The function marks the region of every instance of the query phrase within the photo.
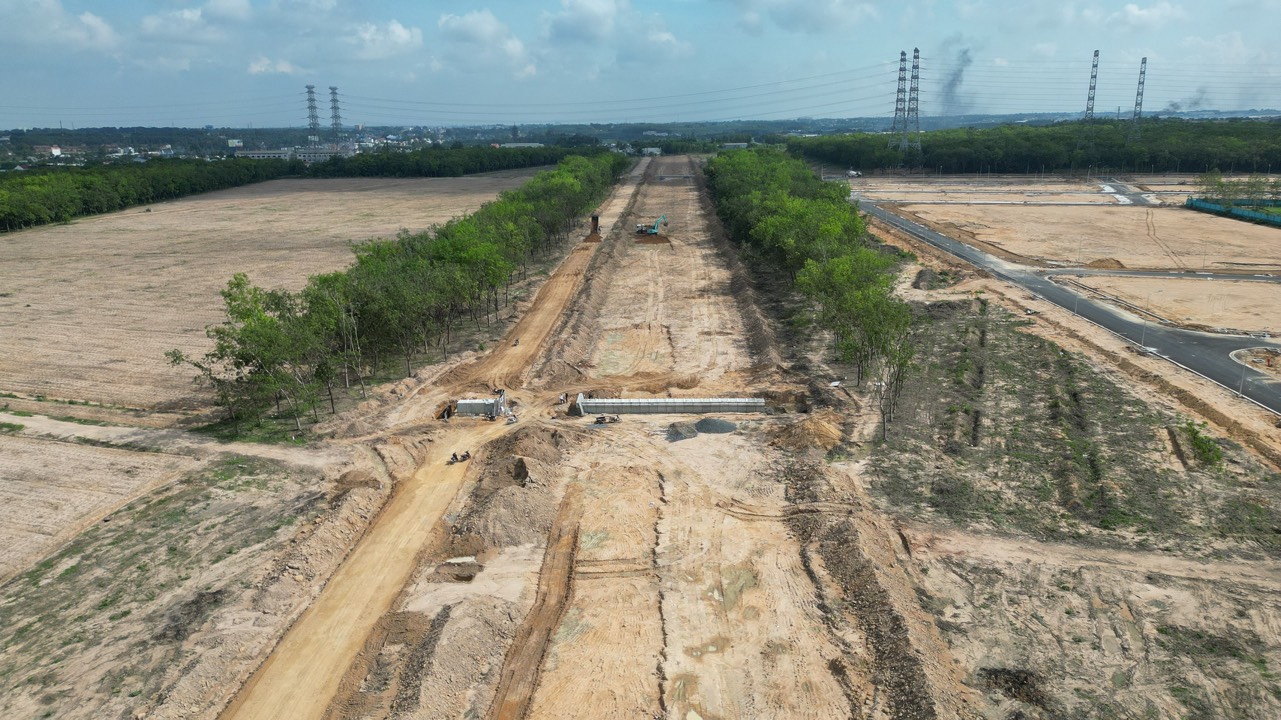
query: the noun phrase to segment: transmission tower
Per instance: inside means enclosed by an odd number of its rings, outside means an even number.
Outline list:
[[[918,154],[921,148],[920,141],[919,98],[919,82],[920,78],[919,49],[914,48],[908,104],[903,137],[899,147],[905,154],[913,151]]]
[[[333,135],[335,140],[339,138],[342,128],[342,120],[339,107],[338,90],[337,86],[329,86],[330,93],[331,115],[331,126]]]
[[[1083,119],[1087,122],[1094,120],[1094,107],[1096,92],[1098,70],[1099,58],[1099,51],[1095,50],[1093,56],[1093,61],[1090,80],[1089,89],[1085,114]]]
[[[1096,94],[1098,65],[1099,61],[1099,50],[1094,50],[1089,89],[1085,113],[1078,135],[1077,150],[1083,150],[1089,155],[1094,154],[1095,128],[1092,123],[1094,119],[1094,107]]]
[[[900,145],[901,137],[906,130],[907,124],[907,65],[906,52],[901,50],[895,111],[895,115],[890,132],[888,147],[893,148]]]
[[[1135,104],[1131,122],[1131,126],[1127,141],[1133,142],[1139,140],[1141,136],[1140,124],[1142,117],[1142,108],[1146,70],[1146,56],[1141,61]]]
[[[320,126],[314,85],[306,85],[307,102],[308,110],[309,131],[310,135],[314,138],[319,135],[319,131]]]

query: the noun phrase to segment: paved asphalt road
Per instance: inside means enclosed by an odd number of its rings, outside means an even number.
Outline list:
[[[920,239],[967,261],[1002,279],[1022,287],[1034,295],[1077,314],[1141,347],[1151,348],[1154,354],[1188,368],[1232,390],[1281,415],[1281,384],[1258,371],[1232,359],[1229,354],[1236,350],[1254,347],[1281,347],[1276,341],[1192,331],[1146,322],[1127,312],[1077,293],[1056,283],[1032,268],[1007,262],[862,200],[859,207],[867,213]]]

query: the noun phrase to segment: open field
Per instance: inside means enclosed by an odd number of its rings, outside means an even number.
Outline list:
[[[1106,205],[1114,205],[1118,202],[1103,184],[1071,179],[1039,180],[1034,176],[1030,178],[999,177],[991,179],[945,177],[912,179],[887,177],[857,178],[849,180],[852,190],[860,196],[878,202],[910,203],[916,202],[982,203],[1007,204],[1040,203],[1086,203]]]
[[[1281,334],[1281,286],[1273,283],[1243,280],[1239,281],[1130,277],[1088,276],[1075,280],[1084,285],[1142,308],[1180,325],[1197,326],[1211,329],[1226,328],[1249,332],[1268,332],[1274,335]]]
[[[1076,266],[1115,261],[1125,268],[1257,271],[1261,272],[1281,269],[1281,231],[1271,228],[1176,208],[1113,207],[919,206],[905,205],[902,209],[930,224],[959,231],[960,235],[1015,261],[1038,265]]]
[[[0,713],[9,716],[204,718],[737,718],[998,719],[1173,717],[1273,718],[1281,714],[1281,473],[1215,427],[1202,425],[1113,366],[1046,339],[1045,317],[1005,307],[1019,293],[925,254],[905,262],[897,289],[914,304],[918,364],[883,440],[869,386],[854,386],[852,369],[833,362],[793,297],[757,296],[769,283],[742,269],[695,180],[697,159],[668,157],[644,160],[601,207],[607,237],[573,246],[490,353],[471,353],[381,389],[330,423],[334,435],[310,448],[272,447],[278,458],[238,453],[170,470],[163,455],[144,469],[165,486],[133,500],[0,588],[0,672]],[[610,425],[568,415],[556,396],[579,391],[622,397],[767,396],[769,413],[708,418],[631,414]],[[487,394],[506,387],[520,420],[512,424],[433,414],[449,398]],[[168,429],[126,435],[121,427],[83,426],[86,441],[160,443]],[[10,413],[3,419],[32,424],[0,440],[21,448],[54,429],[39,418]],[[630,227],[668,215],[659,241],[640,243]],[[933,263],[933,281],[920,283],[920,263]]]
[[[158,453],[140,453],[117,449],[31,439],[18,436],[0,435],[0,454],[4,459],[0,485],[0,582],[56,548],[136,494],[168,482],[197,466],[197,462],[187,457]]]
[[[280,180],[9,234],[0,239],[0,327],[6,342],[0,357],[0,392],[154,410],[191,408],[194,394],[189,370],[170,368],[162,354],[173,347],[198,355],[207,347],[204,328],[223,319],[219,293],[234,272],[245,272],[260,286],[300,288],[310,275],[342,268],[351,262],[351,242],[394,235],[401,227],[416,231],[471,211],[503,190],[521,185],[535,169],[456,178],[349,180]]]

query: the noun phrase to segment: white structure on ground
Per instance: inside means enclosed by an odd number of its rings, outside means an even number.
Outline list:
[[[573,404],[577,414],[587,415],[604,414],[692,414],[715,413],[759,413],[767,411],[764,398],[588,398],[579,392]]]

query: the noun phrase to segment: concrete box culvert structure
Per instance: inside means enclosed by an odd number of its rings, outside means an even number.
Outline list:
[[[482,398],[478,399],[470,398],[457,400],[452,413],[458,416],[472,416],[495,417],[506,415],[508,411],[506,394],[504,393],[492,398]]]
[[[571,407],[572,414],[579,415],[620,414],[699,414],[722,413],[762,413],[766,411],[765,398],[652,398],[634,399],[602,398],[590,399],[579,393]]]

